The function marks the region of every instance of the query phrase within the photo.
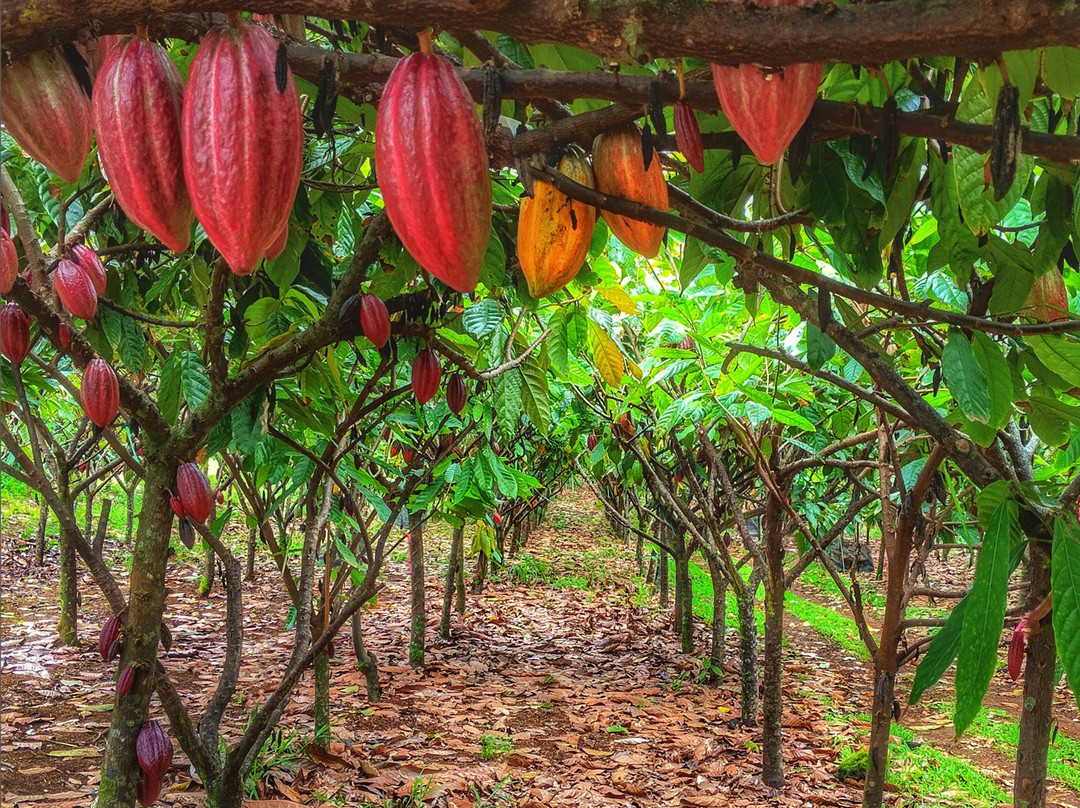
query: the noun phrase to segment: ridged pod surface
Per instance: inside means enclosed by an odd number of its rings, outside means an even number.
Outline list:
[[[160,780],[171,766],[174,751],[172,742],[163,726],[157,720],[151,720],[143,723],[136,741],[136,750],[138,762],[142,772],[148,776]]]
[[[77,181],[90,150],[92,135],[92,119],[89,99],[81,87],[62,51],[58,48],[39,51],[4,68],[2,96],[0,100],[0,114],[8,131],[28,154],[71,185]]]
[[[12,238],[6,229],[0,229],[0,294],[7,295],[13,287],[18,274],[18,256],[16,247]]]
[[[668,191],[657,156],[654,151],[647,172],[644,165],[640,132],[636,124],[630,123],[599,135],[593,144],[593,168],[597,189],[603,193],[624,198],[664,211],[668,210]],[[602,210],[603,216],[611,230],[623,244],[646,258],[652,258],[657,254],[665,234],[666,228]]]
[[[287,219],[286,221],[266,252],[265,259],[272,260],[276,258],[283,252],[288,240],[289,232]]]
[[[359,296],[359,321],[364,335],[378,348],[384,347],[389,339],[391,331],[388,309],[383,301],[374,294],[364,293]]]
[[[110,661],[115,655],[115,649],[117,649],[120,635],[121,619],[119,615],[112,614],[102,628],[99,634],[98,647],[99,653],[103,661]]]
[[[704,149],[699,124],[692,108],[686,101],[677,101],[674,106],[674,121],[676,144],[692,168],[699,173],[705,172],[704,156]]]
[[[472,292],[477,285],[490,232],[492,209],[492,194],[486,146],[472,99],[450,61],[444,56],[415,53],[399,61],[387,81],[378,111],[375,148],[376,171],[387,213],[398,237],[422,267],[459,292]]]
[[[80,268],[90,279],[99,298],[105,294],[107,283],[107,275],[100,258],[94,250],[83,244],[76,244],[71,251],[72,257]]]
[[[1069,319],[1069,298],[1062,274],[1059,269],[1053,268],[1037,277],[1021,312],[1041,323],[1047,323]]]
[[[129,218],[172,250],[183,251],[189,245],[194,214],[185,184],[181,154],[181,114],[183,103],[183,82],[177,69],[165,50],[159,44],[132,37],[110,48],[95,83],[92,107],[101,163],[117,202]]]
[[[448,380],[446,397],[449,409],[455,414],[460,414],[464,409],[467,403],[468,395],[468,391],[467,384],[463,375],[459,373],[454,375]]]
[[[80,401],[85,413],[97,427],[103,428],[112,422],[119,410],[119,386],[115,371],[103,358],[93,358],[84,369],[80,391]]]
[[[598,443],[598,436],[595,434],[589,434],[587,441],[587,445],[589,452],[593,451]]]
[[[65,351],[69,348],[71,339],[71,328],[67,323],[61,322],[58,329],[58,338],[61,349]]]
[[[19,305],[13,302],[7,302],[0,311],[0,352],[14,365],[20,365],[29,352],[29,319]]]
[[[98,298],[93,279],[74,261],[67,259],[60,259],[52,276],[54,289],[62,305],[71,315],[88,321],[93,319],[96,313]]]
[[[1026,645],[1026,622],[1022,619],[1013,630],[1010,641],[1007,658],[1008,673],[1012,681],[1017,681],[1021,675]]]
[[[585,260],[591,241],[596,218],[596,209],[580,201],[572,200],[548,182],[537,179],[533,185],[533,197],[522,196],[517,231],[517,254],[532,297],[539,299],[562,289],[575,277]],[[559,162],[558,171],[578,183],[591,188],[595,187],[592,169],[583,154],[567,153]]]
[[[763,164],[773,164],[778,160],[805,122],[811,111],[822,76],[822,65],[818,63],[790,64],[781,69],[764,69],[752,64],[733,66],[712,65],[713,79],[722,110],[736,131]],[[754,0],[758,6],[807,5],[813,0]]]
[[[177,488],[176,493],[181,502],[186,516],[200,523],[204,523],[212,511],[213,505],[213,496],[209,480],[205,474],[196,463],[188,462],[178,466],[176,481]]]
[[[120,673],[117,682],[116,692],[118,698],[124,697],[130,690],[134,682],[136,672],[136,668],[132,666],[126,666]]]
[[[441,365],[437,353],[431,349],[424,349],[417,354],[412,363],[412,386],[418,403],[423,404],[430,400],[436,393],[441,379]]]
[[[269,33],[257,25],[243,24],[238,28],[215,28],[205,35],[190,68],[182,115],[182,153],[185,182],[197,217],[213,245],[221,252],[232,271],[240,276],[250,274],[275,243],[293,205],[302,167],[303,135],[299,96],[290,71],[286,75],[285,92],[278,92],[275,76],[277,43]]]
[[[163,785],[162,778],[149,777],[145,772],[141,772],[139,783],[138,782],[136,797],[140,806],[147,808],[155,803],[160,797]]]

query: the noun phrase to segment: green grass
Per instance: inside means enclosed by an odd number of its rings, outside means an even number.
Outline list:
[[[489,761],[505,755],[514,750],[513,742],[506,734],[500,733],[486,733],[480,736],[480,756],[481,760]]]
[[[889,775],[888,780],[905,798],[897,804],[910,808],[992,808],[1011,801],[1011,797],[991,779],[975,769],[966,761],[950,756],[928,744],[917,745],[915,734],[901,726],[894,725],[891,734],[901,742],[890,744]],[[869,724],[869,715],[826,713],[826,721],[839,725],[850,725],[854,719]],[[856,751],[849,746],[842,749],[845,755]],[[858,734],[867,735],[869,730],[860,729]]]

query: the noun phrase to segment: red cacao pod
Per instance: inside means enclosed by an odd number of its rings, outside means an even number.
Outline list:
[[[118,698],[123,698],[130,690],[134,682],[136,673],[136,668],[132,666],[126,666],[120,673],[117,681],[116,692]]]
[[[191,550],[194,546],[196,536],[194,528],[186,515],[179,520],[178,529],[178,534],[181,541],[187,549]]]
[[[70,326],[67,323],[61,322],[58,329],[58,339],[62,350],[66,351],[70,345],[72,335]]]
[[[389,457],[392,458],[397,457],[401,450],[400,444],[396,441],[390,444],[389,451]]]
[[[68,259],[60,259],[53,274],[53,283],[55,291],[65,309],[73,316],[89,321],[96,315],[98,296],[92,278],[75,262]]]
[[[668,191],[655,150],[646,171],[644,165],[640,131],[635,123],[629,123],[599,135],[595,140],[593,147],[593,167],[597,189],[603,193],[624,198],[664,211],[668,210]],[[628,217],[602,211],[602,215],[612,231],[623,244],[646,258],[652,258],[657,254],[667,229]]]
[[[143,724],[137,737],[136,744],[136,750],[138,762],[141,769],[147,776],[160,780],[171,766],[174,751],[172,742],[163,726],[157,720],[150,720]]]
[[[448,381],[446,394],[448,406],[453,413],[460,414],[466,406],[468,395],[467,385],[464,376],[459,373],[453,375]]]
[[[1062,273],[1055,267],[1037,277],[1021,312],[1040,323],[1047,323],[1069,319],[1069,300]]]
[[[687,335],[678,345],[677,347],[682,350],[689,351],[694,351],[696,347],[696,343],[691,336]]]
[[[216,495],[216,502],[220,505],[224,504],[225,498],[223,492],[219,491]]]
[[[808,118],[814,102],[822,75],[822,65],[818,63],[791,64],[779,69],[764,69],[752,64],[733,66],[712,65],[713,80],[722,110],[736,131],[761,163],[772,164],[778,160]],[[813,0],[755,0],[758,6],[807,5]]]
[[[1017,681],[1021,674],[1025,652],[1026,640],[1026,621],[1021,620],[1014,629],[1010,641],[1007,660],[1008,666],[1008,674],[1013,681]]]
[[[24,311],[15,302],[7,302],[0,311],[0,351],[14,365],[20,365],[29,352],[29,321]]]
[[[503,517],[498,513],[496,512],[492,514],[492,520],[496,526],[501,526],[503,522]]]
[[[477,285],[491,227],[492,194],[486,146],[472,98],[451,62],[443,56],[415,53],[400,60],[387,81],[378,112],[375,147],[376,170],[387,214],[402,243],[424,268],[458,292],[472,292]]]
[[[84,369],[80,391],[80,401],[87,416],[98,428],[103,428],[111,423],[119,410],[119,386],[115,370],[102,358],[93,358]]]
[[[635,428],[628,413],[622,413],[618,419],[618,426],[624,436],[628,439],[633,437],[635,433]]]
[[[139,805],[147,808],[155,803],[160,797],[163,784],[162,778],[149,776],[145,772],[141,772],[136,794]]]
[[[0,294],[7,295],[13,287],[18,274],[18,256],[16,247],[12,238],[7,230],[0,228]]]
[[[384,347],[389,339],[391,330],[388,311],[384,302],[375,295],[366,293],[359,296],[359,317],[361,328],[365,336],[378,348]]]
[[[418,403],[422,405],[434,396],[438,388],[441,378],[441,365],[437,354],[434,350],[429,348],[419,352],[413,360],[412,365],[412,386]]]
[[[215,28],[205,35],[190,68],[182,115],[182,155],[185,182],[197,217],[213,245],[220,251],[234,274],[249,275],[275,243],[291,209],[299,183],[302,163],[303,137],[299,97],[291,73],[286,66],[285,92],[278,92],[276,81],[277,41],[258,25],[242,24],[237,28]]]
[[[416,456],[416,450],[410,447],[405,447],[401,452],[402,460],[407,464],[411,464]]]
[[[213,496],[210,483],[206,475],[197,464],[189,462],[183,464],[178,467],[176,480],[178,497],[181,501],[186,516],[200,523],[205,523],[213,508]]]
[[[175,515],[182,520],[186,515],[183,505],[179,497],[173,496],[170,499],[170,506]]]
[[[60,49],[56,48],[36,52],[4,68],[4,86],[0,109],[6,129],[29,155],[70,184],[77,182],[91,147],[92,129],[90,101]]]
[[[598,436],[594,434],[589,434],[587,441],[588,451],[593,451],[598,443]]]
[[[100,631],[98,643],[98,650],[103,660],[107,662],[114,658],[118,646],[122,621],[119,615],[115,614],[110,616]]]
[[[547,181],[538,180],[533,183],[533,196],[522,196],[517,229],[517,254],[531,297],[538,299],[562,289],[576,276],[585,260],[591,241],[596,218],[596,208],[569,198]],[[576,153],[567,153],[557,166],[560,172],[581,185],[591,188],[595,185],[592,169],[584,156]]]
[[[698,173],[702,173],[705,169],[703,144],[700,129],[692,107],[686,101],[677,101],[674,107],[674,121],[676,144],[686,159],[688,164]]]
[[[183,176],[180,121],[183,102],[183,83],[178,71],[165,49],[156,43],[132,37],[114,45],[109,51],[94,86],[92,107],[101,163],[117,202],[129,218],[172,250],[183,251],[189,245],[194,214]]]

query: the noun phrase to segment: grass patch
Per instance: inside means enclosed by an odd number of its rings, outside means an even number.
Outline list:
[[[485,761],[492,760],[505,755],[514,750],[513,742],[507,735],[500,733],[486,733],[480,736],[480,758]]]

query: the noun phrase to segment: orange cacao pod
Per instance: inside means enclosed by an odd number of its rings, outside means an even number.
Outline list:
[[[117,202],[129,218],[172,250],[183,251],[189,244],[194,214],[183,176],[180,123],[183,100],[183,81],[165,49],[156,43],[133,37],[110,47],[95,84],[92,107],[101,163]]]
[[[205,474],[197,464],[189,462],[182,464],[178,467],[176,480],[178,497],[181,503],[186,516],[200,523],[205,523],[213,508],[213,496],[209,480]]]
[[[71,315],[88,321],[93,319],[96,314],[98,298],[93,280],[76,262],[69,259],[61,259],[54,270],[53,279],[54,289],[62,305]]]
[[[1069,319],[1069,300],[1062,273],[1055,267],[1037,277],[1032,287],[1022,313],[1041,323],[1047,323]]]
[[[94,287],[96,293],[99,298],[104,295],[107,287],[107,275],[100,258],[93,249],[83,244],[76,244],[71,251],[72,257],[83,272],[87,275]]]
[[[703,144],[700,129],[692,107],[684,101],[678,101],[674,106],[674,122],[676,143],[690,166],[700,174],[705,171]]]
[[[780,69],[764,69],[752,64],[733,66],[712,65],[713,79],[722,110],[736,131],[762,163],[771,164],[777,161],[810,115],[822,75],[822,65],[818,63],[790,64]],[[758,6],[807,5],[812,0],[755,0]]]
[[[0,294],[7,295],[13,287],[18,274],[18,256],[16,247],[12,238],[7,230],[0,228]]]
[[[423,268],[459,292],[472,292],[477,285],[490,232],[492,209],[492,194],[487,151],[472,98],[451,62],[443,56],[415,53],[401,60],[388,78],[378,111],[375,147],[376,170],[387,214],[403,244]]]
[[[460,414],[466,406],[468,395],[467,385],[464,376],[458,372],[449,379],[447,387],[447,402],[450,409],[454,414]]]
[[[92,130],[90,102],[61,50],[55,48],[36,52],[4,68],[4,86],[0,106],[4,123],[9,132],[27,153],[71,185],[77,181],[91,146]]]
[[[119,615],[112,614],[102,628],[99,634],[98,649],[101,656],[104,661],[109,661],[114,658],[118,650],[121,624],[121,619]]]
[[[618,419],[618,425],[624,436],[628,439],[633,437],[635,433],[635,428],[629,414],[627,413],[622,413]]]
[[[531,296],[538,299],[564,288],[577,274],[584,262],[591,241],[596,218],[596,208],[576,200],[572,200],[548,182],[539,179],[533,183],[533,197],[522,196],[517,231],[517,254]],[[560,160],[558,171],[578,183],[592,189],[595,185],[592,170],[586,158],[581,154],[568,153]]]
[[[136,741],[136,752],[139,765],[143,773],[152,778],[161,779],[171,766],[173,755],[173,744],[163,726],[157,720],[151,720],[143,723]]]
[[[359,317],[361,328],[365,336],[378,348],[384,347],[389,339],[391,329],[388,310],[384,302],[375,295],[366,293],[359,296]]]
[[[249,275],[277,240],[292,207],[300,179],[303,145],[302,121],[297,90],[287,67],[284,92],[278,91],[275,74],[277,43],[267,31],[257,25],[243,24],[238,28],[215,28],[205,35],[191,64],[182,113],[182,154],[185,183],[196,215],[210,239],[236,275]]]
[[[115,371],[104,359],[96,358],[90,361],[84,369],[80,391],[80,401],[87,416],[98,428],[103,428],[112,422],[118,412],[119,404],[119,390],[118,381]]]
[[[29,319],[19,305],[13,302],[7,302],[0,311],[0,352],[14,365],[20,365],[29,352]]]
[[[636,124],[630,123],[599,135],[593,144],[593,167],[597,189],[603,193],[641,203],[663,211],[668,210],[668,191],[655,150],[646,172],[644,165],[640,132]],[[653,258],[658,252],[667,228],[628,217],[603,211],[602,215],[616,237],[629,248],[647,258]]]
[[[412,386],[418,403],[422,405],[432,398],[438,389],[441,377],[441,365],[437,353],[431,349],[424,349],[417,354],[412,363]]]

